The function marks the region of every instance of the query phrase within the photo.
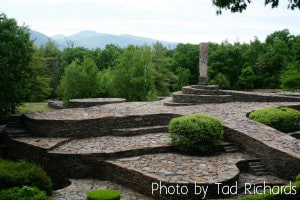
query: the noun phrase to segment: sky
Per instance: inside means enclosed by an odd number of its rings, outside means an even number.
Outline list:
[[[222,15],[216,15],[217,8],[213,5],[211,0],[0,0],[0,13],[5,13],[7,17],[16,19],[19,25],[26,25],[33,30],[41,32],[49,36],[53,36],[58,34],[71,35],[84,30],[92,30],[101,33],[106,33],[118,35],[124,34],[128,34],[172,42],[197,44],[201,42],[215,42],[219,43],[226,40],[230,42],[244,42],[248,43],[258,37],[259,40],[264,41],[267,35],[279,30],[288,29],[292,35],[300,35],[300,10],[292,11],[286,8],[288,0],[280,0],[279,8],[271,9],[270,6],[264,7],[264,0],[253,0],[247,9],[242,13],[234,13],[224,10]]]

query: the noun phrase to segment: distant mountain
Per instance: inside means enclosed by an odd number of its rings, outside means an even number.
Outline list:
[[[158,41],[167,47],[172,49],[176,47],[177,43],[157,40],[155,39],[124,34],[125,35],[116,35],[94,32],[96,31],[82,31],[73,35],[69,36],[61,35],[63,34],[56,35],[50,38],[43,34],[36,31],[31,30],[31,38],[35,38],[35,45],[39,46],[46,43],[50,39],[56,43],[60,49],[67,48],[67,41],[71,41],[74,45],[74,47],[84,47],[90,49],[100,48],[104,49],[107,44],[114,44],[119,46],[123,48],[129,45],[135,45],[140,46],[146,44],[151,45]]]
[[[44,34],[33,30],[29,30],[30,35],[30,39],[35,42],[33,43],[37,46],[40,46],[45,44],[50,40],[52,39],[50,38]]]

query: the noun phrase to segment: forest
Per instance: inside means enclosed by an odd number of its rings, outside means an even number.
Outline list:
[[[73,98],[102,97],[122,97],[130,101],[144,101],[153,100],[158,96],[169,96],[171,92],[179,90],[185,85],[197,84],[199,75],[199,44],[178,44],[175,49],[168,49],[158,42],[151,46],[130,46],[122,48],[112,44],[107,46],[103,49],[96,49],[90,50],[82,47],[72,48],[66,48],[61,52],[53,42],[49,41],[45,46],[35,47],[31,64],[36,74],[30,88],[31,92],[29,101],[42,101],[49,98],[60,98],[66,100]],[[218,84],[222,89],[241,90],[273,88],[296,91],[300,89],[300,36],[291,35],[287,29],[276,31],[267,36],[266,40],[262,42],[255,38],[249,44],[236,42],[232,44],[225,41],[220,44],[214,43],[209,43],[208,73],[209,77],[209,84]]]
[[[2,13],[0,19],[0,80],[1,93],[0,100],[0,121],[16,110],[23,102],[40,102],[50,98],[60,98],[66,103],[68,99],[79,98],[108,97],[118,97],[125,98],[129,101],[148,101],[155,100],[157,96],[168,96],[174,91],[180,90],[182,86],[198,84],[199,70],[199,44],[178,44],[175,49],[170,49],[157,42],[151,46],[147,45],[139,46],[130,45],[124,48],[111,44],[102,49],[90,49],[70,46],[60,51],[54,42],[49,40],[44,46],[36,47],[30,39],[30,34],[27,27],[20,27],[14,19],[9,19]],[[220,44],[209,42],[208,68],[209,84],[218,84],[222,89],[239,90],[264,89],[280,89],[294,91],[300,91],[300,35],[292,35],[289,30],[285,29],[270,33],[263,42],[255,38],[249,43],[236,42],[232,44],[225,41]]]

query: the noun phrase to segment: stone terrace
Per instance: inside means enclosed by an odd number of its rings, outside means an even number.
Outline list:
[[[68,109],[57,110],[48,112],[37,112],[26,114],[25,119],[26,125],[31,131],[27,137],[11,137],[7,143],[9,156],[13,158],[25,158],[41,164],[57,181],[63,181],[58,178],[74,178],[79,180],[71,180],[72,184],[66,188],[55,192],[54,197],[58,199],[81,199],[87,191],[93,188],[102,188],[104,184],[124,192],[124,199],[148,199],[137,192],[151,197],[151,182],[160,181],[168,185],[173,184],[190,185],[194,182],[204,185],[210,185],[213,190],[212,183],[222,182],[232,186],[236,180],[242,182],[246,180],[255,183],[260,183],[264,180],[277,184],[285,184],[284,180],[271,176],[258,177],[247,172],[245,163],[252,161],[260,161],[270,173],[286,180],[293,180],[300,170],[300,140],[261,124],[248,119],[246,115],[253,110],[273,106],[290,106],[299,108],[300,102],[232,102],[220,104],[207,104],[188,106],[165,106],[164,102],[170,102],[170,97],[161,101],[153,102],[138,102],[111,104],[86,108]],[[216,155],[200,157],[181,155],[172,150],[166,127],[169,120],[173,117],[193,113],[207,113],[220,118],[225,128],[225,140],[235,143],[240,151],[231,153],[222,152]],[[114,182],[100,182],[79,178],[97,178]],[[171,197],[161,196],[156,193],[152,197],[160,199],[170,199]],[[117,183],[135,190],[133,191],[121,188],[114,183]],[[100,124],[109,128],[103,130],[98,128]],[[216,197],[214,191],[210,191],[210,197]],[[39,133],[34,133],[33,130],[44,130]],[[132,198],[125,197],[131,193]],[[182,197],[171,196],[182,200]],[[246,172],[239,176],[242,171]],[[93,128],[89,127],[90,123]]]

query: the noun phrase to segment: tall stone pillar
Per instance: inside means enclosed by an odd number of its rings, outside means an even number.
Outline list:
[[[199,85],[208,85],[207,67],[208,55],[208,43],[200,43],[199,48],[200,46],[199,61],[199,70],[200,74],[199,79]]]

